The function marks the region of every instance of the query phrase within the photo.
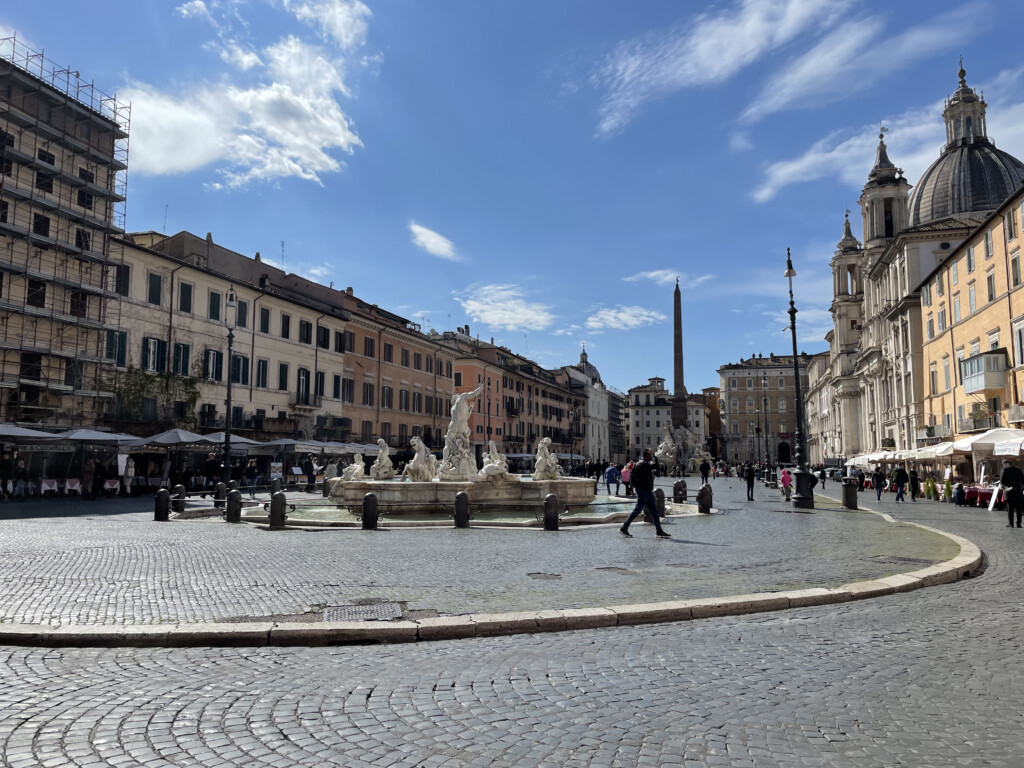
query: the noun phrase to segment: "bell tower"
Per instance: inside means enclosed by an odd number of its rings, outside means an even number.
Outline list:
[[[893,237],[908,226],[909,217],[908,200],[910,185],[903,176],[902,170],[897,168],[888,157],[884,136],[887,130],[883,127],[880,131],[875,163],[871,170],[859,201],[863,222],[863,241],[865,249],[870,257],[877,257]]]

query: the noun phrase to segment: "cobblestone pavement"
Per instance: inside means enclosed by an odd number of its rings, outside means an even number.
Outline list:
[[[987,571],[970,580],[876,599],[766,614],[646,626],[393,646],[298,649],[0,649],[0,761],[16,768],[64,766],[609,766],[967,766],[1024,766],[1024,680],[1020,665],[1021,604],[1019,587],[1024,530],[1007,530],[1003,513],[887,501],[877,505],[890,513],[965,536],[979,544],[989,556]],[[791,515],[782,523],[800,527],[817,516]]]
[[[619,536],[614,525],[566,528],[561,531],[433,528],[429,529],[268,531],[249,525],[228,525],[216,518],[155,524],[152,519],[152,501],[64,502],[62,517],[38,516],[49,508],[28,504],[19,512],[0,506],[5,535],[0,545],[0,621],[36,624],[144,624],[227,620],[299,614],[318,608],[368,601],[402,602],[409,611],[435,611],[441,614],[591,607],[720,596],[819,586],[831,587],[913,570],[957,556],[958,547],[945,538],[911,526],[891,525],[875,515],[823,510],[814,515],[789,514],[778,492],[759,491],[760,502],[749,504],[740,481],[722,479],[716,482],[716,506],[723,514],[669,518],[673,540],[655,540],[652,525],[634,524],[632,540]]]

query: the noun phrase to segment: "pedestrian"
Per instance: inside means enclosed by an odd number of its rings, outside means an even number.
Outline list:
[[[953,488],[952,484],[951,479],[947,477],[944,482],[943,487],[943,502],[947,503],[951,503],[953,500]]]
[[[873,471],[871,478],[872,485],[876,492],[876,499],[880,502],[882,493],[885,487],[886,481],[885,475],[880,466]]]
[[[708,482],[709,475],[711,471],[711,464],[705,459],[699,464],[699,469],[701,477],[702,485]]]
[[[301,466],[303,472],[307,478],[307,483],[305,489],[306,493],[312,493],[315,491],[316,469],[312,453],[307,455]]]
[[[641,460],[634,465],[631,474],[631,481],[636,492],[637,502],[635,507],[621,528],[620,533],[626,537],[632,537],[628,529],[633,520],[646,509],[656,528],[656,538],[671,538],[670,534],[663,530],[653,492],[654,486],[654,463],[651,449],[645,449]]]
[[[5,452],[0,460],[0,498],[10,498],[13,489],[9,486],[13,475],[14,465],[11,455]]]
[[[16,464],[13,471],[13,492],[10,498],[19,498],[23,500],[26,495],[28,484],[28,475],[24,460],[19,459]]]
[[[748,463],[744,471],[744,478],[746,482],[747,496],[748,501],[754,501],[753,490],[755,479],[755,471],[752,465]]]
[[[864,490],[866,482],[866,476],[863,470],[859,470],[857,474],[857,479],[860,491]]]
[[[633,497],[632,471],[636,463],[630,460],[621,472],[621,479],[625,486],[625,493],[626,497]]]
[[[131,488],[135,474],[135,462],[129,454],[126,458],[122,480],[126,495],[131,496]]]
[[[1014,527],[1014,517],[1016,517],[1016,528],[1022,528],[1022,515],[1024,515],[1024,474],[1021,469],[1013,465],[1007,458],[1002,461],[1002,470],[999,481],[1002,488],[1007,509],[1008,521],[1007,527]]]
[[[823,489],[824,489],[825,483],[827,476],[824,466],[822,466],[819,472],[818,477],[821,483]]]
[[[87,500],[92,500],[94,497],[93,487],[95,479],[95,463],[92,458],[88,458],[84,464],[81,475],[81,484],[83,496]]]
[[[909,481],[909,476],[904,466],[898,465],[893,474],[893,482],[896,487],[896,493],[895,502],[906,502],[905,494],[906,488]]]
[[[916,469],[912,469],[909,474],[909,484],[912,502],[916,502],[918,496],[920,491],[920,481],[918,473]]]
[[[782,492],[787,502],[791,500],[791,493],[792,477],[787,469],[783,469],[780,476],[780,483],[782,488]]]
[[[221,468],[221,464],[216,458],[215,454],[211,452],[203,464],[203,473],[204,479],[200,497],[205,498],[207,491],[211,486],[215,486],[220,480]]]
[[[615,465],[609,464],[605,472],[605,477],[607,492],[610,497],[611,493],[610,487],[613,482],[616,486],[616,490],[615,495],[618,496],[621,479],[620,470]]]
[[[250,458],[243,472],[245,482],[250,492],[250,498],[255,500],[255,491],[259,475],[259,471],[256,462],[256,458]]]
[[[967,506],[966,491],[962,482],[957,484],[953,494],[953,499],[955,506]]]

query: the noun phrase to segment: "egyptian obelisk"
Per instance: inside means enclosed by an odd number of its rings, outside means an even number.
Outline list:
[[[678,278],[674,292],[674,374],[672,408],[672,426],[687,426],[687,394],[684,381],[683,342],[681,303],[681,295]]]

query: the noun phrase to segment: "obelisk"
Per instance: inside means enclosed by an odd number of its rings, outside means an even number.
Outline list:
[[[684,381],[683,342],[681,303],[681,295],[678,277],[674,293],[674,373],[672,409],[672,426],[687,426],[687,394]]]

